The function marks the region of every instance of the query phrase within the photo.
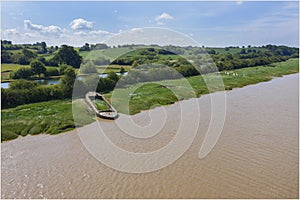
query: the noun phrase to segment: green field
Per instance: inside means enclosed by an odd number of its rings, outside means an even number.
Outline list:
[[[240,53],[240,51],[244,48],[239,47],[241,48],[229,48],[229,49],[227,52],[224,47],[208,47],[204,49],[207,51],[212,50],[212,49],[216,51],[216,53],[232,53],[230,54]],[[253,47],[249,48],[245,47],[244,49],[247,51],[249,49],[258,51],[262,51],[263,52],[268,50],[265,48],[259,47],[261,48]]]
[[[2,65],[1,63],[1,73],[3,72],[7,72],[14,71],[22,67],[31,67],[28,65],[12,64],[7,64],[3,63]]]
[[[82,56],[83,60],[86,59],[95,60],[100,57],[112,60],[120,56],[129,51],[133,51],[128,48],[123,47],[119,48],[110,48],[101,50],[83,51],[79,52],[79,55]]]
[[[2,121],[1,125],[2,133],[2,141],[8,140],[16,138],[20,135],[35,134],[43,133],[54,134],[67,131],[75,128],[73,117],[71,100],[60,100],[58,101],[53,101],[30,104],[19,106],[15,108],[5,109],[1,111]],[[132,92],[132,88],[116,89],[115,92],[126,95],[131,92],[129,104],[129,109],[123,106],[125,98],[113,99],[113,106],[121,113],[132,114],[158,106],[171,104],[179,100],[186,99],[197,96],[198,97],[209,92],[202,76],[195,76],[184,79],[162,81],[135,85],[138,89]],[[221,72],[223,79],[225,89],[230,90],[234,88],[242,87],[247,85],[270,80],[275,77],[299,72],[299,59],[290,59],[290,60],[266,66],[262,66],[240,69],[232,71]],[[76,122],[80,122],[79,125],[84,125],[92,122],[94,116],[87,107],[84,107],[80,100],[76,100],[80,103],[74,103],[75,108],[82,114],[76,117]],[[208,80],[214,80],[217,75],[215,74],[202,75]],[[188,90],[184,82],[188,81],[192,87],[193,91]],[[112,92],[104,95],[106,98],[111,99]],[[180,95],[176,97],[171,89]],[[215,87],[214,91],[220,90],[220,87]]]
[[[30,67],[30,65],[26,65],[14,64],[1,64],[1,72],[7,72],[14,71],[22,67]],[[45,67],[48,69],[52,68],[54,69],[58,69],[58,67],[48,66]]]
[[[102,73],[115,72],[115,73],[120,72],[121,67],[123,67],[126,72],[130,70],[132,67],[128,65],[112,65],[106,66],[106,65],[104,66],[96,66],[96,68],[98,72],[98,73]]]
[[[26,67],[30,68],[30,65],[11,64],[1,64],[1,82],[3,82],[14,81],[11,79],[9,79],[9,76],[10,72],[15,71],[22,67]],[[45,67],[48,69],[52,69],[51,68],[55,69],[59,69],[57,67],[47,66]],[[56,78],[54,77],[48,77],[51,78]]]

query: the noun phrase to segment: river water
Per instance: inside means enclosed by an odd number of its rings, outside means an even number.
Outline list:
[[[248,86],[227,92],[227,113],[224,128],[220,138],[214,149],[203,159],[199,159],[198,154],[209,119],[209,109],[207,105],[210,99],[208,95],[199,98],[201,114],[201,122],[197,136],[188,151],[174,163],[160,170],[142,174],[134,174],[117,171],[106,166],[95,159],[83,146],[76,131],[61,134],[53,136],[46,135],[28,136],[1,144],[2,154],[1,189],[1,198],[298,198],[299,136],[298,95],[298,85],[299,73],[280,78],[276,78],[271,81]],[[118,146],[132,151],[139,150],[149,151],[165,145],[173,138],[176,127],[170,126],[158,135],[146,141],[128,141],[128,137],[119,134],[114,122],[102,120],[98,122],[105,128],[107,134]],[[147,110],[135,116],[135,121],[149,121]],[[177,109],[179,103],[164,107],[171,112]],[[179,115],[170,115],[170,120],[176,119]],[[184,104],[189,107],[189,99]],[[86,126],[80,129],[85,130]]]

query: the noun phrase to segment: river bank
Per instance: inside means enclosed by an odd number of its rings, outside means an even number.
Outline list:
[[[299,118],[298,114],[299,106],[299,74],[293,74],[261,83],[244,87],[227,92],[227,112],[224,129],[218,143],[210,154],[204,159],[199,159],[198,155],[210,118],[210,109],[207,105],[210,101],[210,95],[206,95],[198,99],[201,112],[201,120],[197,135],[192,145],[185,154],[170,166],[154,172],[143,174],[134,174],[119,172],[104,165],[91,156],[82,144],[80,139],[75,130],[54,136],[44,135],[22,137],[16,140],[2,143],[2,198],[146,198],[299,198],[298,169],[299,165],[298,156],[299,150],[298,137]],[[97,121],[105,131],[108,137],[117,145],[125,149],[133,151],[150,151],[166,145],[175,135],[174,122],[180,120],[178,115],[170,115],[169,122],[159,134],[146,140],[133,139],[117,128],[114,121]],[[144,111],[134,116],[135,122],[144,126],[149,123],[149,111]],[[164,107],[167,113],[175,112],[179,108],[180,102]],[[184,106],[193,106],[188,102],[192,100],[185,100]],[[79,128],[84,131],[85,127]]]
[[[75,128],[72,109],[72,104],[71,100],[59,100],[55,101],[43,102],[23,105],[13,108],[1,110],[2,119],[1,127],[2,131],[0,140],[5,141],[14,139],[20,136],[24,136],[28,134],[38,134],[42,133],[55,134],[64,132]],[[148,110],[160,105],[169,105],[183,99],[187,99],[204,95],[210,92],[207,88],[203,76],[194,76],[186,79],[171,80],[156,82],[153,84],[148,84],[144,87],[140,87],[132,97],[129,106],[129,111],[122,105],[126,105],[122,101],[127,98],[122,98],[113,105],[119,113],[134,114],[141,112],[143,110]],[[264,81],[268,81],[275,77],[299,72],[299,59],[289,59],[288,61],[276,63],[269,66],[264,66],[240,69],[221,73],[224,85],[219,90],[225,89],[229,90]],[[83,107],[81,108],[80,122],[81,126],[88,124],[95,120],[90,118],[94,113],[89,113],[87,109]],[[176,98],[170,88],[160,87],[160,84],[165,84],[179,88],[177,92],[180,98]],[[194,91],[190,93],[190,88],[186,89],[181,82],[188,81]],[[214,79],[214,74],[202,75]],[[112,93],[103,95],[109,100]],[[123,89],[126,95],[126,89]]]

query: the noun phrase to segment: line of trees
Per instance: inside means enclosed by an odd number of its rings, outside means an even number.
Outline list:
[[[74,97],[84,97],[85,94],[92,89],[102,93],[112,91],[120,78],[116,73],[110,72],[106,78],[99,78],[97,74],[90,75],[83,80],[76,80],[76,74],[74,68],[68,65],[64,72],[64,76],[59,80],[59,84],[55,85],[41,85],[33,81],[22,79],[15,81],[11,83],[9,88],[5,89],[1,87],[1,104],[2,108],[7,108],[14,107],[25,104],[53,100],[71,98],[74,90]],[[96,87],[94,83],[98,83]]]
[[[61,66],[59,69],[53,68],[46,68],[44,64],[40,61],[38,60],[34,60],[30,62],[30,67],[22,67],[17,70],[10,73],[10,78],[13,79],[31,79],[36,77],[37,75],[39,79],[42,76],[47,77],[52,76],[56,76],[61,75],[64,73],[60,73],[61,69]],[[63,65],[62,67],[64,67]]]
[[[60,79],[59,84],[55,85],[50,85],[48,86],[39,84],[34,81],[31,81],[23,79],[18,80],[10,83],[10,87],[6,89],[1,88],[1,104],[2,108],[7,108],[25,104],[58,99],[70,98],[72,94],[74,82],[76,78],[76,76],[74,68],[70,66],[67,66],[64,71],[64,76]]]
[[[26,45],[15,45],[11,44],[7,41],[1,41],[1,50],[2,48],[1,55],[1,63],[14,63],[24,65],[29,65],[33,60],[37,59],[47,66],[55,66],[57,67],[62,64],[66,64],[74,67],[75,68],[79,68],[82,60],[82,58],[75,49],[71,46],[66,45],[62,45],[58,50],[58,51],[54,56],[53,58],[49,59],[48,60],[43,57],[37,55],[40,53],[44,54],[47,53],[47,46],[45,42],[38,43],[30,46],[30,48]],[[16,50],[18,49],[23,49],[19,52],[17,52],[13,53],[7,50]],[[31,50],[35,48],[36,47],[39,51],[35,52]],[[51,47],[50,50],[51,52]]]

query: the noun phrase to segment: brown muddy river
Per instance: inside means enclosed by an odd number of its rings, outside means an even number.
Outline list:
[[[248,86],[227,92],[227,111],[225,123],[221,136],[212,151],[203,159],[199,159],[199,149],[203,141],[210,117],[209,94],[198,99],[201,112],[201,121],[198,133],[190,148],[177,160],[169,166],[153,172],[136,174],[122,172],[112,169],[95,159],[84,147],[76,131],[61,134],[53,136],[46,135],[28,136],[1,144],[2,153],[1,180],[1,198],[8,198],[298,198],[299,175],[298,171],[299,163],[298,157],[299,147],[298,86],[299,74],[294,74],[266,82]],[[165,107],[168,117],[165,127],[156,135],[147,139],[137,139],[121,133],[115,122],[102,120],[98,122],[103,128],[108,137],[118,146],[129,151],[147,152],[160,148],[169,143],[176,133],[177,128],[176,121],[178,117],[177,113],[179,103]],[[148,110],[134,116],[135,122],[145,126],[149,123]],[[184,106],[192,106],[188,100],[184,102]],[[89,126],[79,129],[83,131],[88,130]]]

